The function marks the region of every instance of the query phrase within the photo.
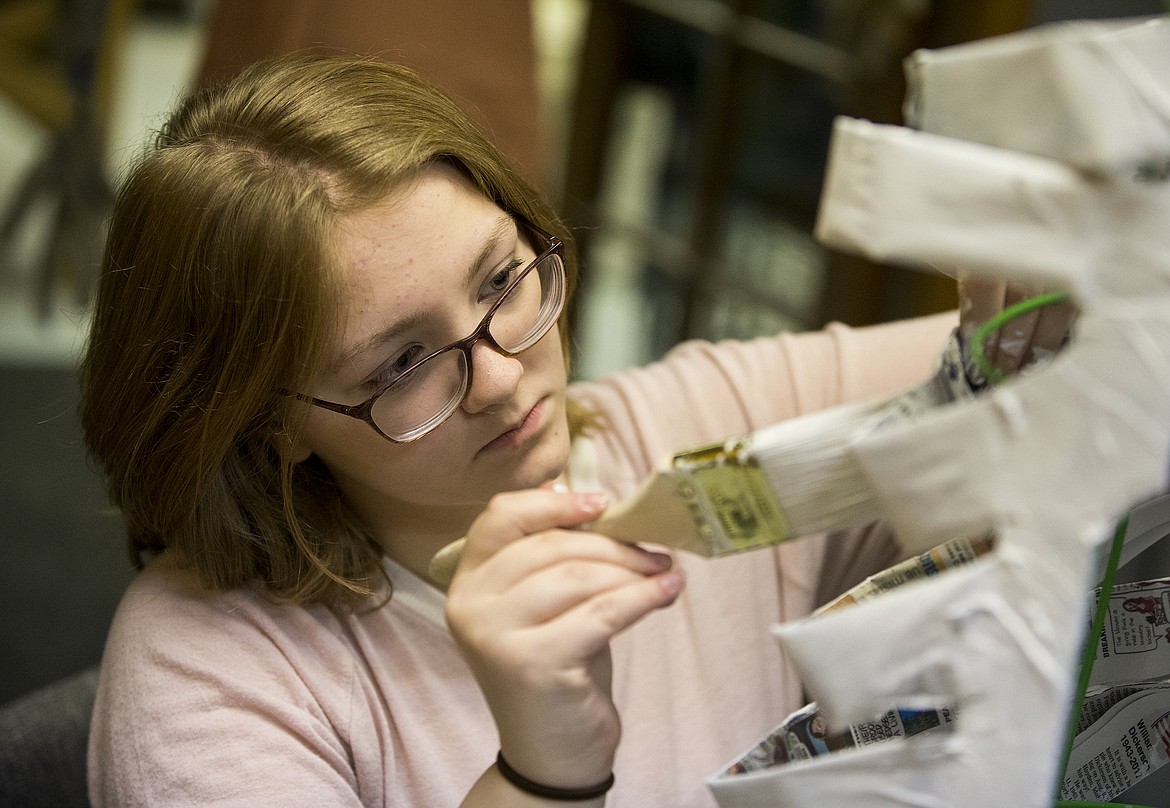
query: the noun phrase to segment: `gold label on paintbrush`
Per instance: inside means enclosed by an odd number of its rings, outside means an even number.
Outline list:
[[[789,525],[757,463],[748,450],[745,440],[741,439],[701,447],[675,455],[672,459],[671,466],[677,489],[711,555],[716,556],[777,544],[789,538]]]

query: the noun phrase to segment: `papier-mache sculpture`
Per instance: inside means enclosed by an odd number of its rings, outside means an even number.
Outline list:
[[[860,606],[777,627],[776,634],[833,727],[869,720],[893,707],[958,705],[956,728],[708,781],[721,808],[792,806],[1053,806],[1092,588],[1099,582],[1102,547],[1130,506],[1166,489],[1170,456],[1170,18],[1059,24],[910,57],[907,118],[917,130],[838,119],[816,234],[831,246],[902,265],[964,267],[976,273],[1021,279],[1069,292],[1081,310],[1072,342],[1053,362],[970,401],[938,408],[911,424],[862,439],[851,448],[906,551],[920,552],[951,537],[996,531],[995,552],[973,565],[894,591]]]

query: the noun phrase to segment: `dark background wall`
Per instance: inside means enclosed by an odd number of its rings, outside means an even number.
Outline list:
[[[0,703],[97,661],[118,599],[133,572],[124,549],[122,525],[106,504],[103,483],[87,464],[76,416],[77,395],[74,374],[69,368],[11,365],[0,368]]]

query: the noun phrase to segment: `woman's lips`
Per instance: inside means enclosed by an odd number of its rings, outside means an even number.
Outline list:
[[[531,408],[519,425],[503,433],[484,446],[479,450],[480,454],[506,448],[514,448],[521,445],[538,432],[544,423],[548,399],[543,397]]]

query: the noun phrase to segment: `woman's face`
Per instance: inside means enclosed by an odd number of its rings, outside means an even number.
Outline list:
[[[489,308],[504,270],[533,261],[534,249],[519,235],[514,221],[452,168],[435,165],[372,209],[344,219],[339,235],[346,317],[342,334],[331,358],[331,367],[314,395],[350,405],[372,396],[376,380],[397,362],[403,364],[472,333]],[[567,380],[559,334],[556,327],[519,356],[506,357],[482,340],[472,348],[472,383],[461,406],[434,430],[411,444],[395,444],[381,437],[362,421],[313,407],[301,451],[317,455],[330,470],[353,507],[377,531],[428,519],[432,525],[444,510],[479,508],[496,492],[539,485],[563,473],[570,443],[565,406]]]

